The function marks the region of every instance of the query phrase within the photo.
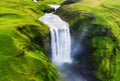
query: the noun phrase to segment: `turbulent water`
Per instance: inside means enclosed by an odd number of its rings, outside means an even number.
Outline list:
[[[71,41],[69,28],[69,24],[64,21],[61,19],[60,18],[60,17],[52,13],[47,13],[42,17],[39,19],[42,21],[50,27],[51,37],[51,46],[52,58],[52,62],[57,65],[60,65],[66,63],[70,63],[72,62],[71,55]]]

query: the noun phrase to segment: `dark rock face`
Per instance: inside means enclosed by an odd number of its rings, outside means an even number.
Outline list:
[[[66,1],[77,2],[81,0],[79,0],[68,0]]]
[[[68,4],[75,3],[81,0],[67,0],[63,2],[62,5]]]
[[[49,8],[42,11],[45,13],[49,13],[55,11],[55,9],[53,8]]]

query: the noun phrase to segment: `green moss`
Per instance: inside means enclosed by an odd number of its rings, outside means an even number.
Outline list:
[[[57,76],[58,78],[57,72],[55,66],[52,65],[49,59],[45,54],[46,53],[45,48],[45,42],[48,37],[49,29],[48,27],[38,20],[44,13],[43,11],[50,8],[48,5],[50,3],[57,3],[59,4],[63,1],[61,0],[51,0],[53,1],[45,0],[41,0],[37,3],[35,3],[31,0],[11,0],[13,1],[7,0],[0,0],[0,44],[0,81],[57,81]]]
[[[55,81],[57,76],[52,76],[57,74],[55,72],[55,67],[51,66],[51,65],[49,61],[46,56],[38,51],[30,52],[32,51],[26,51],[28,52],[24,52],[23,56],[22,54],[20,55],[21,54],[14,56],[10,57],[1,61],[1,64],[0,65],[3,67],[0,67],[0,69],[3,69],[0,71],[1,75],[0,76],[1,76],[0,80],[3,81],[33,81],[31,80],[40,81],[44,81],[48,80],[51,81]],[[50,74],[53,73],[55,74]]]
[[[5,34],[0,34],[0,40],[1,38],[0,43],[0,48],[1,46],[0,51],[1,56],[2,56],[0,60],[8,58],[14,56],[17,51],[17,49],[12,38],[9,36]]]

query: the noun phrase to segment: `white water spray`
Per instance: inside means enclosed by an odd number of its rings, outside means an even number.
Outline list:
[[[41,21],[48,25],[50,27],[51,37],[51,46],[52,58],[52,62],[57,65],[61,65],[65,63],[72,63],[71,54],[71,41],[69,28],[69,24],[61,19],[60,17],[52,13],[47,13],[39,19]],[[55,8],[56,9],[60,7],[61,6],[50,5],[50,6]]]
[[[37,3],[39,1],[37,0],[33,0],[33,2]]]
[[[61,5],[50,4],[49,6],[52,8],[54,8],[56,11],[60,6]]]

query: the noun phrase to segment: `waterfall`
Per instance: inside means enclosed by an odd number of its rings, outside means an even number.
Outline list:
[[[59,74],[61,78],[62,79],[64,79],[61,81],[100,81],[94,77],[93,77],[92,73],[85,71],[87,70],[82,67],[81,66],[80,68],[79,62],[75,62],[73,59],[72,61],[71,54],[72,51],[72,55],[76,53],[77,55],[77,52],[80,52],[82,48],[81,47],[77,41],[75,42],[72,40],[72,45],[73,43],[72,48],[73,48],[71,52],[71,39],[72,39],[70,35],[69,24],[61,19],[60,17],[56,15],[52,12],[50,13],[45,13],[44,16],[42,16],[39,20],[43,22],[44,23],[49,26],[50,30],[51,38],[51,51],[52,57],[51,59],[53,64],[55,64],[57,66]],[[80,37],[79,42],[81,42],[86,34],[87,30],[85,28],[84,30],[81,34]],[[55,9],[56,10],[61,6],[57,5],[48,5],[51,7]],[[80,69],[82,68],[82,70]]]
[[[75,74],[73,69],[72,71],[72,69],[74,65],[71,64],[73,64],[71,56],[71,39],[69,27],[69,24],[61,19],[60,17],[56,15],[52,12],[50,13],[45,13],[44,16],[42,16],[39,20],[48,25],[50,29],[51,39],[51,49],[52,59],[51,59],[53,64],[54,64],[58,67],[58,71],[61,78],[65,81],[87,81],[80,75],[79,77],[76,72]],[[61,6],[58,5],[48,5],[54,8],[55,10]]]
[[[52,59],[53,63],[58,64],[59,62],[59,66],[60,65],[64,63],[71,63],[72,59],[71,61],[71,54],[70,56],[71,52],[71,46],[70,35],[69,28],[65,27],[67,28],[55,28],[57,29],[51,28],[51,44],[52,48],[51,46],[52,51],[51,49],[52,53]]]
[[[46,24],[50,27],[51,39],[51,48],[52,58],[52,62],[57,65],[60,65],[66,63],[70,63],[72,62],[71,55],[71,41],[69,28],[69,24],[61,19],[60,17],[52,13],[46,13],[45,15],[40,18],[40,20]]]

